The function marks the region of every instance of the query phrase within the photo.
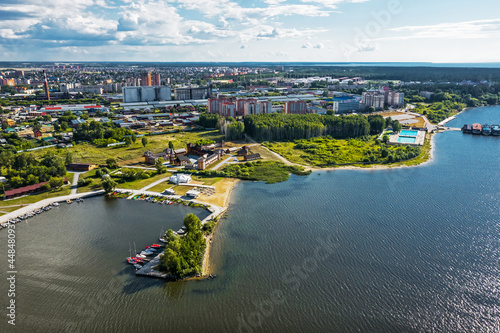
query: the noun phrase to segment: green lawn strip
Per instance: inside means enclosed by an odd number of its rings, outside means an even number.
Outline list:
[[[157,174],[149,178],[143,179],[139,179],[134,181],[121,183],[116,179],[114,180],[118,183],[117,187],[119,188],[128,189],[133,189],[137,190],[142,188],[154,182],[164,178],[170,177],[172,174],[168,172],[161,174]]]
[[[69,195],[70,193],[70,186],[65,186],[58,189],[53,190],[42,193],[20,197],[20,198],[4,200],[0,201],[0,211],[2,206],[21,205],[29,204],[33,203],[49,198],[60,196]]]

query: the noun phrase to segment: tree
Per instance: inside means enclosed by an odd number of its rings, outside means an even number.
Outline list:
[[[51,188],[56,188],[61,187],[64,183],[63,179],[60,177],[51,177],[49,180],[49,184]]]
[[[117,185],[117,184],[112,178],[108,176],[109,177],[104,177],[106,178],[102,180],[102,186],[105,192],[108,193],[113,192]]]
[[[27,184],[31,185],[39,183],[39,178],[36,176],[32,174],[30,174],[28,175],[26,180]]]
[[[143,146],[144,146],[145,148],[148,143],[148,139],[146,137],[142,137],[141,141]]]
[[[50,190],[50,186],[49,183],[46,183],[42,185],[41,188],[43,191],[44,191]]]
[[[131,138],[127,136],[127,138],[126,136],[124,140],[126,145],[126,146],[130,146],[132,144],[132,140]]]
[[[10,185],[14,188],[20,187],[24,185],[25,181],[22,177],[18,176],[13,176],[15,177],[11,177],[10,182],[9,180]]]
[[[69,152],[66,155],[65,163],[67,167],[68,165],[73,163],[73,153]]]
[[[326,114],[329,115],[334,115],[334,111],[330,109],[331,110],[327,110]]]
[[[174,149],[174,145],[173,141],[169,141],[168,146],[169,148]]]
[[[199,231],[201,228],[201,222],[199,218],[195,215],[191,213],[186,215],[183,221],[184,226],[187,228],[187,232],[192,232]]]
[[[66,131],[68,129],[68,125],[67,123],[63,121],[64,122],[61,122],[60,126],[63,131]]]
[[[58,132],[59,130],[60,132],[61,127],[58,123],[54,123],[53,127],[54,125],[54,131]]]
[[[402,125],[398,122],[400,121],[396,120],[392,122],[392,127],[394,132],[400,132],[402,128]]]
[[[160,157],[156,159],[155,164],[157,171],[158,174],[162,174],[164,173],[166,169],[164,165],[163,166],[164,159],[161,157]]]
[[[376,110],[374,106],[369,106],[371,107],[368,107],[367,111],[368,113],[372,113],[376,111],[374,110]]]
[[[382,139],[383,142],[386,143],[389,141],[389,136],[386,134],[385,134]]]
[[[131,139],[132,137],[132,142],[135,143],[136,143],[137,138],[135,134],[132,134]]]
[[[117,162],[116,159],[112,158],[108,158],[106,161],[107,167],[110,169],[117,169],[119,167]]]
[[[42,125],[38,123],[34,124],[32,128],[33,128],[33,132],[37,131],[41,131],[42,127]]]

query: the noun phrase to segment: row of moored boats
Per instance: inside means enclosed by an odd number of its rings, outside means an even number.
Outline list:
[[[16,224],[22,221],[30,218],[42,213],[50,210],[54,207],[58,207],[59,203],[55,202],[51,204],[41,208],[17,217],[6,222],[2,224],[0,224],[0,229],[6,228],[10,224]]]
[[[174,203],[174,201],[170,200],[169,199],[162,196],[154,196],[142,194],[132,197],[132,200],[140,200],[154,203],[167,204],[169,205]]]
[[[483,125],[476,123],[471,125],[469,124],[465,124],[461,129],[463,133],[469,133],[478,135],[482,134],[487,136],[491,135],[496,136],[500,136],[500,126],[498,125],[491,125],[485,124]]]
[[[147,246],[139,252],[137,252],[135,256],[131,256],[127,258],[127,262],[132,265],[137,269],[139,269],[143,267],[145,261],[149,261],[148,256],[156,255],[161,251],[162,247],[160,244],[152,244],[151,246]]]

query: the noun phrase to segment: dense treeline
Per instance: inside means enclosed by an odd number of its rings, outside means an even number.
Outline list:
[[[464,104],[468,107],[474,107],[484,105],[495,105],[499,103],[500,99],[500,84],[482,84],[472,85],[440,84],[430,85],[417,84],[398,87],[398,90],[405,93],[405,100],[411,103],[425,102],[429,102],[433,103],[438,102],[447,102],[460,103]],[[428,101],[423,97],[419,95],[421,91],[428,91],[434,93]]]
[[[74,132],[74,139],[77,140],[88,141],[100,146],[106,146],[107,144],[116,142],[124,140],[125,136],[131,136],[131,138],[134,134],[132,130],[118,127],[115,127],[109,123],[105,124],[104,125],[95,121],[91,121],[90,123],[83,123],[78,125]]]
[[[465,85],[447,84],[425,85],[418,84],[401,87],[398,89],[405,93],[405,100],[417,106],[413,111],[423,114],[432,122],[437,123],[447,118],[466,107],[476,107],[484,105],[497,105],[500,101],[500,84],[491,84]],[[419,95],[421,91],[427,91],[433,93],[429,100]]]
[[[174,234],[172,230],[169,230],[166,235],[168,241],[162,259],[162,268],[167,270],[170,274],[181,278],[201,273],[202,269],[202,262],[203,256],[206,246],[206,244],[201,227],[201,221],[195,214],[187,214],[183,221],[187,232],[182,238]]]
[[[298,115],[272,114],[262,114],[260,115],[250,115],[245,118],[245,132],[256,140],[263,141],[276,141],[302,139],[306,139],[325,135],[329,135],[335,138],[344,138],[364,136],[370,133],[370,126],[367,117],[361,115],[343,116],[338,117],[331,115],[322,116],[315,114]]]
[[[206,128],[217,128],[219,124],[219,121],[222,117],[217,114],[211,114],[205,113],[200,115],[198,122],[197,120],[198,125],[199,125]]]
[[[419,81],[424,82],[428,81],[441,82],[451,81],[452,82],[460,82],[464,80],[471,80],[477,82],[484,80],[500,81],[500,68],[435,67],[426,67],[424,63],[422,66],[414,66],[410,67],[398,66],[306,66],[293,66],[294,72],[293,77],[301,78],[305,75],[315,76],[352,77],[360,76],[369,80],[388,80]]]
[[[52,178],[65,176],[66,172],[65,163],[60,157],[50,153],[45,154],[39,161],[31,154],[19,154],[13,155],[13,153],[9,151],[4,151],[0,153],[0,165],[2,172],[0,173],[8,179],[8,184],[13,188],[36,184],[42,182],[48,181]]]

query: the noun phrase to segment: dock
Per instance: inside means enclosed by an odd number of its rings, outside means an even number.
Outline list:
[[[136,271],[136,275],[152,277],[157,278],[162,278],[166,279],[172,277],[168,274],[164,273],[162,273],[154,269],[160,262],[160,256],[163,254],[161,253],[156,256],[150,261],[143,266],[143,267]]]

